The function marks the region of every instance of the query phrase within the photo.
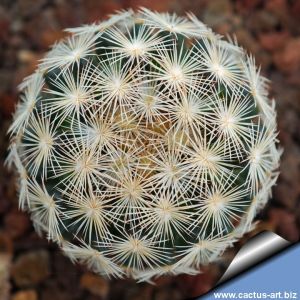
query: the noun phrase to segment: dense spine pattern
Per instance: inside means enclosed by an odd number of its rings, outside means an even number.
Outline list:
[[[215,261],[225,249],[250,229],[257,211],[264,206],[277,179],[280,152],[277,148],[276,115],[273,101],[268,98],[267,80],[260,75],[253,58],[234,42],[227,42],[213,32],[190,13],[185,17],[142,9],[137,12],[123,11],[113,15],[106,21],[67,30],[71,36],[53,46],[34,73],[20,85],[21,97],[10,128],[11,140],[8,162],[15,167],[19,175],[19,206],[29,211],[37,231],[47,233],[49,239],[56,241],[72,260],[84,263],[93,271],[113,277],[132,276],[141,282],[163,274],[198,273],[201,265]]]

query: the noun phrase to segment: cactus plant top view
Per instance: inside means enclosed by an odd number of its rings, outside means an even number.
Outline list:
[[[34,74],[26,78],[20,86],[20,98],[9,133],[11,139],[8,163],[17,170],[20,207],[29,212],[36,230],[57,243],[71,260],[85,264],[94,272],[111,277],[132,277],[139,281],[149,281],[153,277],[168,274],[197,274],[202,266],[213,262],[221,256],[224,250],[252,228],[255,215],[267,202],[278,175],[280,152],[277,146],[276,112],[274,102],[268,95],[268,80],[261,76],[253,57],[248,55],[234,40],[225,41],[190,13],[185,18],[172,14],[154,12],[143,8],[136,12],[131,10],[118,12],[102,22],[70,29],[68,37],[54,45],[42,60]]]

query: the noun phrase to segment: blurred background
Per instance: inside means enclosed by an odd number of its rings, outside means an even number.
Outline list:
[[[0,177],[0,300],[48,300],[91,299],[162,300],[180,300],[205,293],[216,283],[242,244],[253,235],[263,230],[272,230],[287,240],[295,242],[299,240],[300,224],[300,20],[300,0],[293,0],[176,0],[0,0]],[[276,99],[279,125],[279,138],[284,151],[281,163],[281,174],[272,198],[267,206],[258,217],[260,224],[232,249],[227,251],[222,262],[203,268],[201,274],[197,276],[164,277],[156,280],[156,285],[138,284],[130,280],[108,280],[90,273],[83,266],[75,266],[66,258],[62,254],[56,246],[39,237],[34,233],[29,217],[24,213],[18,211],[18,207],[13,175],[2,166],[5,159],[8,139],[6,134],[18,97],[16,86],[20,83],[23,78],[33,72],[38,61],[51,44],[66,35],[61,29],[99,20],[119,9],[135,8],[144,6],[153,10],[175,12],[182,15],[186,11],[191,11],[205,23],[221,34],[235,34],[240,45],[254,54],[263,74],[271,80],[270,93]]]

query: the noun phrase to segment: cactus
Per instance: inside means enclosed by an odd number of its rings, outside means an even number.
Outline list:
[[[24,80],[20,86],[21,96],[9,132],[11,136],[9,164],[14,166],[19,175],[18,186],[20,207],[30,212],[36,231],[47,233],[48,239],[55,241],[73,261],[84,263],[93,271],[111,277],[132,277],[142,282],[163,274],[198,273],[201,266],[215,261],[231,245],[253,226],[253,218],[266,203],[277,178],[280,153],[277,146],[276,115],[274,103],[268,96],[268,80],[261,76],[253,58],[232,40],[227,41],[215,34],[192,14],[182,17],[172,14],[153,12],[144,8],[136,12],[131,10],[118,12],[105,21],[67,30],[71,36],[54,45],[39,65],[35,73]]]

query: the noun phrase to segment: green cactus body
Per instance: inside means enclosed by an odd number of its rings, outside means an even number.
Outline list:
[[[267,80],[260,75],[253,58],[248,56],[243,49],[215,34],[192,14],[182,17],[142,9],[138,12],[124,11],[112,16],[106,21],[69,30],[72,35],[53,46],[34,73],[20,85],[21,96],[10,131],[11,139],[9,161],[19,173],[19,200],[21,208],[28,210],[38,231],[47,233],[49,239],[56,241],[71,259],[87,264],[90,269],[98,273],[116,277],[130,276],[142,281],[164,274],[198,273],[201,266],[216,260],[224,250],[251,228],[254,216],[266,202],[277,177],[280,152],[276,146],[276,125],[274,103],[268,99]]]

